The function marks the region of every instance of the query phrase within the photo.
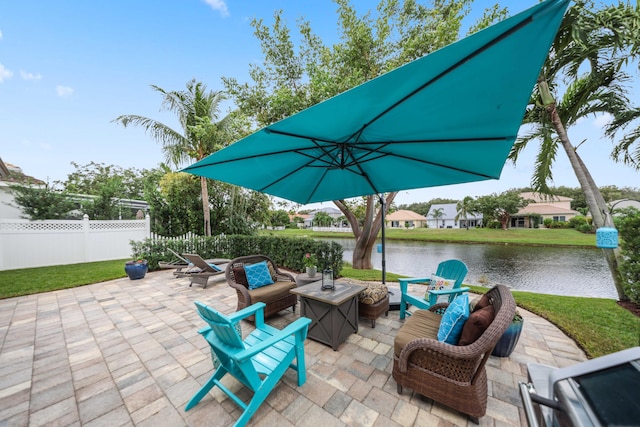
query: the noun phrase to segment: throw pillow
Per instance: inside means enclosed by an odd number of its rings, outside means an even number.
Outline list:
[[[469,304],[468,295],[465,293],[455,298],[453,302],[448,306],[442,317],[438,332],[438,341],[445,342],[449,344],[456,345],[458,342],[465,322],[469,316]]]
[[[256,289],[263,286],[269,285],[274,283],[271,277],[266,260],[261,262],[249,265],[245,265],[244,269],[249,286],[250,290]]]
[[[272,280],[275,283],[277,280],[277,275],[275,270],[273,266],[270,262],[265,261],[269,270]]]
[[[366,304],[374,304],[380,301],[386,297],[388,293],[388,289],[385,284],[377,283],[367,284],[367,287],[364,291],[360,293],[358,297],[360,302]]]
[[[491,301],[486,293],[482,295],[482,296],[476,303],[474,307],[474,311],[479,310],[488,306],[491,305]]]
[[[468,319],[464,324],[458,345],[462,346],[471,344],[477,340],[484,332],[494,319],[495,315],[494,309],[492,305],[476,310],[470,314]]]
[[[244,266],[240,265],[233,267],[234,278],[236,283],[243,285],[248,288],[249,284],[248,283],[246,275],[244,268]]]
[[[448,279],[432,274],[428,285],[427,286],[427,291],[424,298],[425,300],[429,301],[430,297],[429,293],[434,290],[448,290],[453,289],[454,283],[455,285],[455,280]],[[436,303],[445,302],[449,301],[449,295],[438,296]]]

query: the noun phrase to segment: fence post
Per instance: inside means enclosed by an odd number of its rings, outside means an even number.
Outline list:
[[[89,222],[89,218],[88,214],[84,214],[82,224],[83,234],[84,256],[84,262],[88,262],[90,258],[89,251],[89,235],[90,229]]]
[[[150,217],[148,213],[145,216],[145,232],[146,238],[151,238],[150,223]]]

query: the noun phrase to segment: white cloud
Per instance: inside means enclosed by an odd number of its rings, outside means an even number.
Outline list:
[[[3,35],[1,29],[0,32],[0,41],[3,37]]]
[[[5,79],[8,79],[12,77],[13,76],[13,72],[7,69],[0,63],[0,83],[4,82]]]
[[[221,16],[225,17],[229,15],[229,12],[226,4],[224,0],[204,0],[206,4],[208,4],[211,8],[220,12]]]
[[[594,126],[601,129],[607,125],[613,120],[613,116],[611,114],[607,113],[603,113],[603,114],[598,115],[595,119],[593,123]]]
[[[41,74],[35,74],[23,71],[24,70],[20,70],[20,75],[23,80],[39,80],[42,78]]]
[[[74,91],[73,88],[66,86],[59,85],[57,86],[56,87],[56,91],[59,97],[68,97],[72,95]]]

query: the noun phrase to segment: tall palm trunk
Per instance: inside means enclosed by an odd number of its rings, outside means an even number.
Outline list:
[[[597,228],[604,226],[606,221],[606,217],[607,207],[604,199],[587,168],[571,143],[557,111],[555,101],[551,103],[545,103],[547,111],[551,119],[555,130],[558,135],[583,192],[585,196],[586,202],[593,219],[593,225]],[[628,296],[624,292],[621,279],[618,272],[618,251],[613,249],[603,249],[604,254],[612,276],[616,290],[621,301],[628,300]],[[549,92],[546,83],[539,82],[539,86],[542,94],[546,88],[547,95]]]
[[[357,218],[341,200],[333,201],[345,216],[352,228],[356,242],[352,258],[352,264],[354,269],[372,269],[373,265],[371,259],[372,250],[382,226],[382,208],[378,210],[374,219],[376,196],[367,196],[364,225],[360,228]],[[398,193],[393,191],[386,196],[385,207],[385,214]]]
[[[207,178],[203,177],[200,177],[201,185],[201,194],[203,206],[204,226],[204,233],[206,237],[211,236],[210,211],[209,198],[208,193]]]

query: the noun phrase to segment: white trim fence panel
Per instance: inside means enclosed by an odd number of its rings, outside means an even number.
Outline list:
[[[124,259],[131,257],[130,240],[140,241],[150,237],[150,219],[141,220],[91,221],[86,215],[83,220],[47,220],[41,221],[19,220],[0,220],[0,270],[5,270],[111,260]]]

